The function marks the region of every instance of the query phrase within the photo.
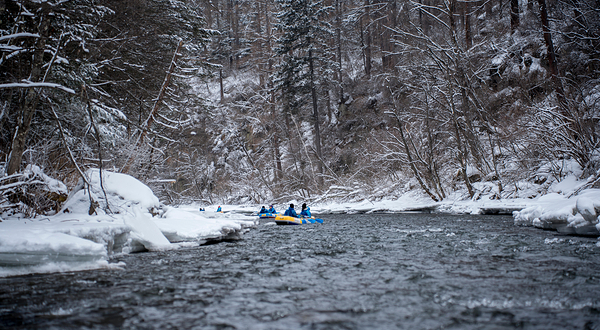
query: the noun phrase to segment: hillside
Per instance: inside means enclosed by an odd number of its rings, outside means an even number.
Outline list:
[[[0,138],[2,211],[16,208],[26,213],[46,212],[57,205],[40,207],[25,186],[15,189],[12,180],[30,164],[38,166],[47,174],[73,188],[88,167],[130,174],[151,187],[163,203],[266,203],[300,199],[310,201],[356,201],[398,197],[410,191],[434,200],[490,198],[499,199],[540,197],[566,178],[582,180],[582,189],[598,186],[600,163],[598,157],[600,101],[600,16],[594,2],[509,2],[490,1],[485,3],[432,1],[405,3],[397,1],[218,1],[125,1],[117,7],[109,1],[94,2],[79,0],[49,6],[31,1],[8,1],[0,30],[2,37]]]

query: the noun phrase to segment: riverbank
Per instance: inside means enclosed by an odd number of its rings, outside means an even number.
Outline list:
[[[435,202],[426,196],[415,192],[408,193],[397,199],[392,200],[384,199],[376,201],[365,200],[360,202],[324,202],[310,205],[312,213],[321,215],[328,214],[355,214],[417,212],[432,213],[463,214],[510,215],[514,217],[515,225],[522,226],[530,226],[546,230],[555,230],[564,234],[600,237],[600,189],[586,189],[575,193],[579,186],[575,180],[571,185],[561,185],[559,192],[552,192],[537,198],[525,198],[498,200],[483,196],[476,200],[466,199],[460,194],[440,202]],[[258,205],[252,209],[247,206],[225,205],[222,209],[234,213],[246,213],[259,209]],[[275,205],[276,209],[283,211],[287,208],[287,204]],[[290,201],[298,206],[302,201]],[[217,206],[208,206],[209,210]]]
[[[183,246],[195,246],[214,241],[240,239],[245,231],[257,224],[255,220],[242,214],[209,212],[201,212],[197,209],[171,207],[161,204],[150,188],[128,175],[104,171],[101,183],[98,169],[91,169],[86,174],[89,185],[81,183],[70,192],[69,197],[59,212],[50,216],[25,217],[21,214],[3,214],[0,224],[0,277],[26,274],[73,271],[90,269],[124,267],[123,263],[111,263],[111,257],[117,254],[176,249]]]
[[[246,231],[258,224],[257,217],[251,215],[260,209],[260,205],[182,205],[175,207],[163,205],[149,188],[134,178],[124,174],[104,172],[102,185],[99,179],[98,170],[91,170],[87,173],[90,185],[89,189],[81,184],[72,191],[60,212],[54,215],[26,218],[19,214],[3,215],[3,220],[0,224],[0,276],[5,276],[102,268],[126,267],[124,264],[109,262],[115,254],[176,249],[183,246],[195,246],[215,241],[240,239]],[[600,233],[598,218],[600,211],[600,189],[587,189],[574,194],[580,187],[576,180],[564,181],[551,192],[538,198],[525,198],[498,200],[482,194],[476,199],[466,199],[463,194],[457,193],[440,202],[434,202],[425,195],[412,191],[397,198],[343,202],[339,201],[323,201],[309,205],[314,215],[415,212],[461,214],[507,214],[513,216],[515,225],[526,226],[555,230],[565,234],[599,237]],[[294,200],[275,205],[277,210],[283,212],[290,202],[300,206],[304,201]],[[222,208],[223,212],[216,212],[218,206]]]

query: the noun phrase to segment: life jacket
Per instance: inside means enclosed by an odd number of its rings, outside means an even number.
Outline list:
[[[284,215],[287,216],[298,217],[297,213],[296,213],[295,209],[291,208],[289,208],[285,211]]]

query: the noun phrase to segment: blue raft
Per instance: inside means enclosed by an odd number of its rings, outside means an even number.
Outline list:
[[[259,213],[258,215],[260,219],[268,219],[277,218],[275,217],[279,214],[277,213]]]
[[[309,218],[307,217],[298,218],[294,217],[281,215],[277,214],[275,218],[275,223],[278,225],[298,225],[310,223],[323,223],[323,220],[312,217]]]

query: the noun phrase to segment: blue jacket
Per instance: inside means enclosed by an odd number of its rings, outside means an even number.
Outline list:
[[[268,212],[266,208],[260,208],[262,209],[258,212],[261,214],[266,213]]]
[[[311,215],[310,208],[306,208],[308,209],[302,211],[301,214],[303,216],[307,217],[311,217]]]
[[[285,211],[284,215],[287,216],[298,217],[297,213],[296,213],[295,209],[291,208],[289,208]]]
[[[271,213],[277,213],[275,209],[272,207],[266,212]]]

